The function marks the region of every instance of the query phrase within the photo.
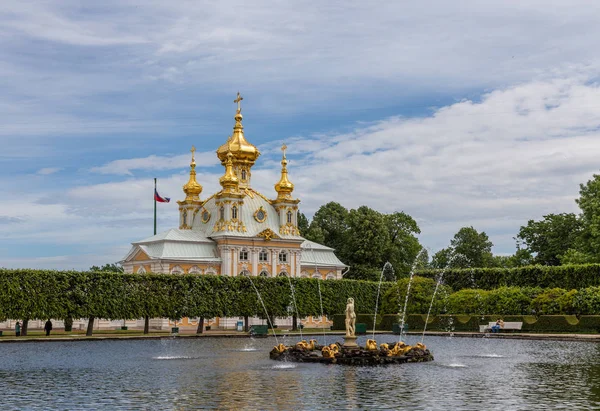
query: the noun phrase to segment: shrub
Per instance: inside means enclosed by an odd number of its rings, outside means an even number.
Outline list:
[[[484,312],[489,313],[494,313],[504,315],[521,315],[530,313],[531,297],[518,287],[502,287],[491,291],[490,291],[486,300],[487,303]]]
[[[427,313],[429,309],[436,286],[436,281],[429,279],[415,276],[412,283],[407,306],[407,313]],[[403,310],[408,286],[409,278],[403,278],[387,290],[383,296],[381,307],[382,312],[386,314],[395,314]],[[444,285],[440,285],[437,292],[432,309],[433,314],[439,313],[445,311],[447,297],[450,293],[451,289]]]
[[[452,313],[475,314],[483,314],[486,306],[487,306],[487,300],[490,292],[486,290],[480,290],[464,289],[449,295],[447,303],[447,312]]]

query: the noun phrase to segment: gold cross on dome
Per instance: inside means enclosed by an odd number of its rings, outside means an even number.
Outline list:
[[[195,151],[196,151],[195,146],[192,146],[191,150],[190,150],[192,153],[192,161],[194,161],[194,157]]]
[[[238,113],[241,112],[241,100],[243,100],[243,99],[238,90],[237,97],[234,101],[234,103],[237,103],[237,111]]]
[[[287,147],[285,143],[284,143],[281,148],[281,150],[283,151],[283,155],[285,158],[286,152]]]

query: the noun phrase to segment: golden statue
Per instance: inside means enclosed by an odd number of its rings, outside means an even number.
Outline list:
[[[308,342],[307,344],[306,340],[303,340],[295,344],[295,348],[297,349],[306,350],[308,346]]]
[[[314,351],[316,346],[316,342],[318,342],[314,339],[311,339],[307,345],[307,349],[311,351]]]
[[[322,354],[323,358],[333,358],[335,357],[334,353],[335,354],[331,348],[327,346],[324,346],[322,349]]]
[[[330,347],[330,350],[334,353],[338,353],[339,351],[339,346],[336,344],[330,344],[329,349]]]
[[[346,336],[351,337],[355,337],[355,327],[356,315],[354,309],[354,300],[351,296],[347,301],[347,304],[345,313],[346,317],[345,321],[346,329]]]
[[[288,346],[287,348],[284,344],[280,343],[280,344],[274,347],[274,350],[280,354],[287,350]]]
[[[416,344],[415,347],[416,348],[423,350],[426,350],[426,346],[422,343],[420,343],[420,342]]]
[[[372,339],[368,339],[366,342],[366,350],[373,351],[377,350],[377,345],[376,341]]]

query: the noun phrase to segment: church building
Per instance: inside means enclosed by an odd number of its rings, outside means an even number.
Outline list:
[[[132,248],[122,262],[126,273],[168,273],[176,275],[194,274],[263,276],[267,277],[282,276],[328,279],[340,279],[348,267],[337,258],[333,249],[302,238],[298,228],[298,205],[300,200],[293,197],[294,186],[288,178],[286,146],[282,147],[281,175],[279,181],[275,183],[272,195],[265,195],[252,188],[252,168],[260,155],[258,149],[245,138],[242,124],[241,103],[242,98],[238,92],[234,131],[226,142],[217,149],[216,154],[225,170],[219,180],[222,190],[202,199],[203,186],[196,180],[195,148],[192,147],[189,181],[182,187],[186,197],[179,202],[179,226],[145,239],[132,243]]]

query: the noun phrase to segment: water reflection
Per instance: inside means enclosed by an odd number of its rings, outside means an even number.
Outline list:
[[[435,355],[435,362],[373,368],[272,362],[267,357],[274,340],[216,339],[182,339],[127,341],[97,341],[69,343],[23,344],[0,344],[0,381],[3,409],[178,409],[216,408],[223,409],[403,409],[464,410],[498,409],[592,409],[600,407],[600,345],[588,343],[451,338],[430,338],[426,342]],[[378,336],[379,342],[394,341],[395,336]]]

